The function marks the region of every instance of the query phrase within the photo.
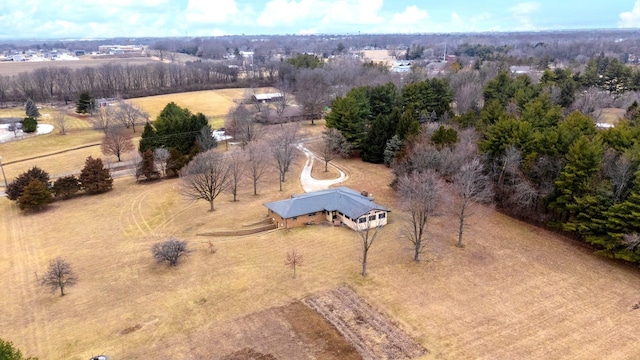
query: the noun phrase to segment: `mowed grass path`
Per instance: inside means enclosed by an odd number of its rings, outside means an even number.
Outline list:
[[[139,186],[131,179],[117,179],[113,193],[56,203],[47,212],[24,216],[7,199],[0,199],[0,231],[4,250],[0,256],[0,287],[5,289],[0,306],[0,337],[10,339],[27,354],[49,359],[85,359],[102,351],[118,359],[166,358],[190,359],[190,349],[215,348],[225,336],[215,332],[222,325],[249,314],[286,303],[316,292],[348,283],[370,303],[388,315],[432,352],[424,359],[605,358],[631,359],[640,356],[635,340],[640,324],[631,306],[639,300],[640,277],[636,269],[594,256],[556,235],[514,220],[483,206],[474,207],[473,225],[466,232],[464,249],[455,248],[455,219],[447,215],[431,223],[431,244],[423,262],[414,264],[406,242],[401,239],[402,214],[388,185],[393,175],[385,166],[366,164],[356,160],[338,161],[349,173],[348,187],[372,191],[377,201],[393,209],[390,219],[370,253],[368,278],[359,276],[361,252],[356,234],[344,227],[316,226],[237,238],[213,238],[218,252],[210,255],[205,238],[196,235],[201,232],[243,226],[267,215],[262,203],[302,192],[297,177],[303,165],[302,157],[294,163],[283,192],[277,191],[276,175],[271,176],[272,183],[261,185],[259,197],[251,196],[248,185],[235,203],[227,193],[218,198],[215,212],[207,212],[208,204],[183,202],[177,191],[177,179]],[[63,297],[48,292],[37,284],[36,273],[41,274],[50,259],[61,254],[73,265],[80,282]],[[194,251],[176,269],[154,264],[150,255],[151,244],[171,236],[187,240]],[[306,259],[295,280],[284,264],[286,252],[296,248]]]

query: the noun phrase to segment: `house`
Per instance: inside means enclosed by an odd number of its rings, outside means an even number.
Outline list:
[[[360,193],[346,187],[339,187],[330,189],[294,195],[289,199],[271,202],[264,204],[267,208],[269,216],[278,228],[292,228],[327,221],[332,222],[336,225],[344,224],[355,231],[367,228],[387,225],[387,217],[390,210],[376,203],[366,192]]]

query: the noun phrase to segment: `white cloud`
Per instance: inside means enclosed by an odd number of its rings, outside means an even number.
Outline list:
[[[233,22],[235,16],[239,16],[238,7],[235,0],[216,0],[215,6],[208,0],[189,0],[185,13],[186,21],[196,23],[222,23]]]
[[[319,16],[318,11],[321,11],[323,7],[321,2],[316,0],[303,0],[299,1],[279,0],[270,0],[267,4],[259,16],[257,20],[258,25],[272,27],[272,26],[289,25],[295,23],[304,22],[308,17]]]
[[[618,22],[618,26],[624,28],[631,28],[640,27],[640,0],[636,1],[632,10],[628,12],[624,12],[619,14],[620,21]]]
[[[336,0],[334,1],[325,1],[326,5],[322,11],[324,14],[321,23],[325,25],[329,24],[342,25],[369,25],[382,24],[385,20],[379,13],[383,4],[383,0]]]
[[[540,9],[540,4],[536,2],[522,2],[508,9],[513,17],[518,23],[516,30],[532,30],[536,29],[531,20],[531,16],[535,13]]]

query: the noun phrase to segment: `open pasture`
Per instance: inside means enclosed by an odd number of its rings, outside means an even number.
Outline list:
[[[336,161],[350,176],[345,185],[358,190],[367,189],[377,201],[393,209],[389,222],[370,251],[368,278],[359,275],[361,249],[355,233],[346,228],[320,225],[241,237],[202,237],[197,234],[217,229],[234,229],[265,217],[264,202],[285,198],[302,191],[297,178],[304,162],[301,157],[293,164],[283,191],[279,193],[275,174],[253,197],[247,185],[235,203],[227,193],[216,199],[216,212],[207,212],[208,204],[185,202],[178,193],[178,179],[140,185],[129,178],[117,179],[112,193],[60,202],[41,214],[23,215],[7,199],[0,199],[0,231],[4,250],[0,256],[0,286],[6,290],[0,301],[0,336],[11,340],[28,354],[49,359],[85,359],[102,352],[119,359],[167,358],[190,359],[217,353],[235,344],[260,340],[259,334],[281,325],[272,323],[271,311],[316,293],[348,285],[374,307],[388,316],[430,352],[422,359],[605,358],[637,358],[640,354],[634,339],[640,327],[633,305],[640,301],[640,276],[634,268],[591,255],[587,250],[552,233],[512,219],[489,208],[475,207],[471,226],[465,234],[466,248],[456,249],[455,217],[449,215],[433,220],[430,226],[430,245],[422,263],[413,263],[407,244],[401,237],[402,215],[396,206],[394,193],[388,186],[393,176],[388,168],[345,159]],[[36,278],[46,267],[48,260],[61,254],[72,264],[80,280],[63,298],[38,286]],[[150,245],[171,236],[189,241],[192,253],[175,269],[153,263]],[[278,354],[280,359],[299,359],[287,336],[259,343],[259,352]],[[294,248],[305,257],[295,280],[284,264],[285,254]],[[218,252],[209,253],[208,240],[213,242]]]
[[[25,61],[21,62],[5,61],[0,62],[0,76],[11,76],[16,75],[22,72],[30,72],[38,69],[51,67],[56,68],[65,67],[73,69],[77,69],[87,67],[99,67],[108,64],[118,64],[143,65],[158,62],[154,58],[141,56],[139,57],[130,57],[116,58],[112,57],[108,58],[93,58],[86,56],[76,60],[36,61]]]
[[[130,99],[128,101],[140,107],[149,114],[151,119],[154,120],[169,102],[173,102],[182,107],[187,108],[193,113],[201,112],[209,119],[216,119],[222,121],[219,127],[223,126],[224,122],[223,118],[232,107],[235,106],[234,100],[238,100],[242,99],[245,93],[245,89],[223,89],[219,90],[210,90],[171,94],[161,95]]]

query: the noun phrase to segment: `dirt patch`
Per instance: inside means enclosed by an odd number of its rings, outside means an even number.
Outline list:
[[[355,347],[363,359],[410,359],[427,354],[429,352],[414,341],[382,314],[376,311],[353,291],[348,287],[340,287],[340,288],[312,296],[304,300],[305,304],[314,309],[333,325],[342,335],[345,339]]]
[[[265,354],[258,352],[253,349],[249,348],[244,348],[225,357],[221,360],[277,360],[277,358],[270,354]]]
[[[141,324],[137,324],[134,326],[123,329],[120,333],[121,335],[125,335],[133,332],[138,330],[142,328],[142,326]]]
[[[312,309],[299,302],[295,302],[288,306],[282,308],[282,313],[284,317],[289,323],[294,331],[303,341],[308,347],[315,350],[315,359],[338,359],[353,360],[362,359],[354,347],[345,341],[337,330],[325,319],[318,315],[318,313]]]
[[[297,300],[286,305],[271,308],[244,316],[222,323],[213,323],[199,329],[186,339],[187,347],[183,350],[189,354],[189,359],[214,359],[237,360],[251,359],[270,360],[295,360],[310,359],[323,360],[336,359],[357,360],[362,359],[354,347],[347,342],[336,329],[316,312]],[[169,350],[185,345],[177,338],[176,341],[165,344]]]

